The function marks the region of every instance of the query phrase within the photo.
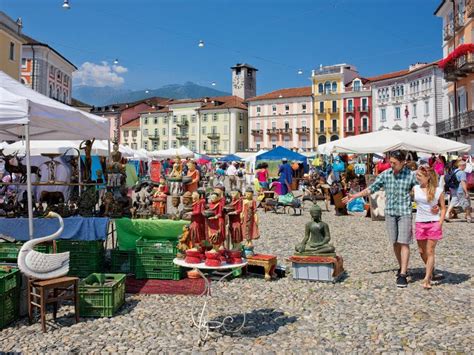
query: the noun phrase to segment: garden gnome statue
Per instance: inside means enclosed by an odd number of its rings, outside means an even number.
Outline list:
[[[322,209],[315,203],[310,210],[310,214],[313,219],[313,221],[307,223],[305,227],[305,236],[302,242],[295,247],[297,254],[296,255],[327,256],[335,256],[335,248],[330,243],[329,245],[330,237],[329,227],[327,223],[321,221]]]

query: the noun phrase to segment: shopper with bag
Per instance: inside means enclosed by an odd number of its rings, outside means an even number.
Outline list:
[[[466,220],[468,223],[472,223],[471,210],[471,203],[469,193],[467,187],[467,178],[466,169],[467,163],[463,160],[459,160],[457,164],[457,169],[453,173],[446,175],[446,185],[450,190],[451,196],[451,200],[448,208],[447,213],[448,218],[453,208],[459,206],[463,208],[465,213]],[[445,220],[449,223],[449,219]]]

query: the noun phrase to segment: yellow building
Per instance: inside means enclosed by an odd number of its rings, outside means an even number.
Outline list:
[[[317,70],[313,70],[312,75],[312,89],[314,100],[314,104],[313,108],[314,114],[314,141],[317,145],[336,140],[343,137],[343,100],[342,95],[346,84],[358,76],[357,70],[353,65],[345,64],[336,65],[321,67]]]
[[[140,112],[140,119],[142,148],[150,151],[185,146],[191,150],[199,153],[216,154],[229,154],[239,152],[247,148],[247,107],[244,103],[242,98],[234,96],[179,100],[171,100],[163,107],[156,107],[155,110]]]
[[[20,81],[21,74],[22,54],[22,44],[25,42],[21,35],[21,31],[22,27],[20,18],[16,22],[4,13],[0,11],[0,70],[9,75],[16,80]]]

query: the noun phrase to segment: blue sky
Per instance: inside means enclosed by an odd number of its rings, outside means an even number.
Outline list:
[[[441,0],[203,0],[70,0],[71,10],[62,9],[62,0],[0,0],[0,9],[13,18],[22,17],[26,34],[51,45],[82,70],[76,81],[96,85],[109,84],[131,89],[159,88],[163,85],[190,81],[207,86],[216,83],[215,89],[231,91],[230,67],[238,62],[247,62],[258,68],[257,89],[259,94],[280,88],[309,85],[310,70],[325,65],[345,62],[354,64],[362,75],[367,77],[407,68],[412,63],[433,61],[441,58],[441,19],[432,15]],[[196,46],[201,38],[206,44],[203,49]],[[112,66],[114,58],[119,58],[119,68]],[[304,70],[304,75],[296,75],[299,68]]]

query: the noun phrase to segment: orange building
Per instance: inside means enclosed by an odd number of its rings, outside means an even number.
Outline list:
[[[438,64],[443,70],[446,83],[443,89],[444,103],[443,120],[437,123],[437,135],[454,139],[474,146],[474,46],[473,42],[474,32],[474,0],[443,0],[435,11],[434,15],[443,18],[443,60]]]

